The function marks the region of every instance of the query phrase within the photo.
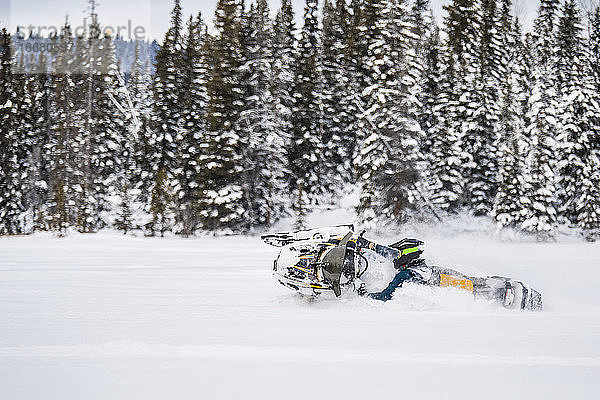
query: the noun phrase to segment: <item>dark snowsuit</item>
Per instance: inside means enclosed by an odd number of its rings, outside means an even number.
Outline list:
[[[386,258],[393,260],[394,266],[399,271],[386,288],[382,292],[368,294],[369,297],[376,300],[385,301],[391,300],[396,289],[402,286],[406,281],[420,281],[420,275],[411,270],[411,267],[422,267],[426,265],[419,257],[421,252],[411,254],[407,256],[403,255],[401,251],[390,247],[374,243],[360,237],[356,243],[358,248],[367,248]]]
[[[414,280],[416,276],[414,272],[409,269],[404,269],[399,272],[395,276],[386,289],[381,292],[377,293],[371,293],[367,295],[375,300],[386,301],[391,300],[395,291],[398,287],[402,287],[403,283],[409,281]]]

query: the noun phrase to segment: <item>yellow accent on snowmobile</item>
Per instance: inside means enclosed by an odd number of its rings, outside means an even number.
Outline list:
[[[471,280],[464,278],[460,278],[454,277],[450,275],[444,274],[440,274],[440,287],[453,287],[463,289],[468,291],[473,292],[474,288],[473,283]]]
[[[312,271],[312,270],[302,267],[301,267],[297,265],[292,266],[297,269],[307,273],[311,273]]]

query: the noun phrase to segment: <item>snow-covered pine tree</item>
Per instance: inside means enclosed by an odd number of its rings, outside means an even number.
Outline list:
[[[437,71],[430,71],[426,72],[429,54],[433,40],[439,41],[439,28],[434,20],[429,0],[411,0],[411,2],[408,18],[410,25],[410,36],[408,38],[411,43],[412,59],[412,64],[411,69],[418,73],[413,84],[414,95],[418,101],[418,105],[417,118],[423,129],[424,124],[427,117],[423,115],[424,111],[424,102],[430,99],[430,93],[425,93],[432,88],[427,86],[433,84],[433,80],[438,80],[437,87],[439,84],[439,64]],[[421,146],[420,150],[428,150],[428,139],[426,133],[421,142]],[[428,72],[432,72],[435,76],[429,77]],[[435,58],[439,58],[438,54]]]
[[[533,33],[535,63],[532,73],[533,84],[527,116],[531,124],[525,129],[530,145],[528,153],[527,168],[525,175],[522,200],[523,206],[523,221],[520,227],[526,231],[537,235],[539,240],[546,240],[552,237],[557,223],[555,174],[556,160],[556,150],[555,135],[559,128],[559,123],[557,119],[557,92],[555,88],[554,54],[555,23],[558,5],[555,0],[542,0]]]
[[[134,210],[136,206],[136,196],[140,192],[135,186],[138,182],[139,172],[136,159],[136,151],[139,142],[140,126],[137,109],[135,109],[131,95],[127,86],[122,80],[123,75],[120,68],[121,63],[118,62],[120,75],[115,83],[118,85],[115,89],[116,94],[120,95],[118,99],[115,99],[115,105],[118,104],[121,112],[122,122],[119,131],[122,132],[122,136],[117,138],[120,142],[118,153],[119,161],[118,165],[111,180],[112,192],[112,207],[111,214],[118,213],[113,224],[125,234],[136,227],[134,219]]]
[[[190,16],[184,50],[185,54],[184,87],[188,88],[181,100],[182,104],[182,115],[184,122],[179,149],[179,166],[177,170],[177,177],[179,184],[178,207],[178,231],[187,236],[194,233],[200,221],[197,201],[202,184],[198,179],[199,169],[199,160],[204,149],[208,146],[206,131],[206,110],[208,99],[206,88],[208,69],[205,49],[207,37],[206,27],[200,13],[196,18]]]
[[[17,234],[22,232],[20,217],[24,210],[22,186],[20,151],[20,137],[18,105],[20,101],[18,86],[18,77],[13,72],[13,59],[11,37],[7,30],[3,29],[0,34],[0,160],[0,234]]]
[[[217,4],[215,23],[215,36],[209,40],[209,79],[207,85],[209,100],[207,108],[208,147],[200,160],[200,179],[204,184],[199,197],[200,221],[203,228],[213,230],[221,228],[240,228],[244,211],[242,203],[243,195],[240,179],[241,168],[240,135],[246,134],[236,129],[243,97],[239,67],[242,61],[241,32],[243,5],[240,0],[219,0]]]
[[[436,123],[431,125],[427,134],[431,136],[431,177],[430,190],[433,203],[443,210],[449,212],[456,212],[464,203],[465,178],[463,174],[466,168],[472,165],[470,152],[462,150],[466,147],[463,140],[463,122],[467,117],[466,112],[470,104],[471,85],[475,80],[476,44],[479,22],[476,4],[468,0],[455,0],[445,7],[447,15],[444,22],[445,38],[440,65],[442,69],[440,91],[433,105],[433,111],[437,117]]]
[[[421,82],[421,108],[419,116],[419,121],[426,138],[420,143],[420,150],[428,164],[428,168],[424,175],[427,185],[428,198],[438,207],[447,209],[432,199],[440,195],[442,186],[441,177],[445,175],[441,164],[448,158],[439,153],[441,142],[448,139],[443,125],[445,121],[442,113],[443,109],[441,102],[445,99],[442,92],[442,62],[443,52],[439,28],[433,19],[425,32],[425,36],[422,49],[423,71]],[[443,199],[442,203],[447,204]]]
[[[278,10],[273,28],[274,32],[273,43],[273,81],[271,88],[274,97],[277,99],[279,120],[281,124],[280,129],[287,139],[291,138],[292,128],[292,111],[295,100],[293,94],[295,62],[297,58],[296,47],[296,30],[294,22],[294,13],[291,0],[282,0],[281,8]],[[286,143],[286,149],[290,146]]]
[[[16,95],[15,110],[13,117],[14,144],[13,148],[14,164],[18,173],[14,178],[13,187],[16,194],[13,199],[20,202],[22,210],[17,220],[18,226],[18,233],[31,233],[34,225],[34,205],[32,195],[35,190],[35,167],[32,155],[34,142],[36,141],[36,124],[34,112],[36,80],[35,74],[30,73],[30,59],[22,51],[16,60],[13,69],[13,82]]]
[[[47,221],[48,187],[49,178],[48,173],[48,167],[50,163],[50,155],[45,151],[50,138],[50,121],[49,117],[50,93],[50,78],[48,72],[48,58],[43,52],[38,55],[34,67],[33,81],[29,87],[29,95],[32,100],[30,113],[33,122],[31,150],[29,162],[29,172],[30,184],[27,197],[32,213],[33,225],[31,230],[48,230]]]
[[[412,90],[415,78],[411,56],[411,27],[405,2],[385,1],[378,2],[372,1],[369,8],[379,12],[376,22],[378,36],[372,36],[373,42],[369,44],[370,56],[364,61],[371,84],[362,94],[368,98],[367,109],[362,117],[367,123],[363,127],[367,135],[357,160],[359,174],[361,185],[361,198],[358,210],[365,222],[377,220],[381,218],[392,218],[398,221],[403,220],[416,203],[417,193],[415,186],[419,179],[417,164],[419,157],[419,140],[422,134],[421,128],[415,118],[414,96]]]
[[[100,80],[97,62],[100,57],[99,50],[99,38],[100,28],[94,11],[87,41],[82,34],[76,37],[72,48],[70,78],[74,87],[71,93],[73,108],[73,122],[69,138],[69,144],[73,158],[72,163],[76,166],[71,183],[74,190],[74,204],[76,211],[73,226],[81,232],[93,232],[99,228],[98,219],[100,205],[105,198],[97,190],[95,183],[97,171],[92,167],[93,153],[92,142],[96,133],[96,121],[95,114],[101,112],[95,103],[97,96],[96,88]]]
[[[429,18],[429,24],[422,28],[421,38],[422,37],[420,56],[423,67],[420,83],[421,88],[420,93],[420,98],[421,108],[419,114],[419,122],[424,132],[425,137],[421,144],[421,151],[426,157],[431,165],[431,147],[433,138],[431,132],[432,128],[440,123],[440,113],[434,110],[439,98],[441,92],[442,78],[441,74],[442,70],[442,62],[443,52],[439,27],[431,14]],[[420,1],[416,1],[415,6]]]
[[[137,131],[135,138],[134,154],[135,168],[131,181],[131,189],[135,192],[134,201],[143,204],[147,204],[150,197],[150,193],[153,182],[153,159],[154,153],[153,148],[155,144],[150,122],[153,110],[152,79],[151,72],[147,61],[144,61],[140,55],[140,43],[136,42],[134,61],[127,84],[129,93],[131,97],[132,106],[137,118],[139,126],[132,126],[135,122],[132,120],[129,128],[132,132]]]
[[[436,25],[432,25],[431,32],[425,44],[425,63],[424,75],[426,79],[423,86],[423,109],[421,123],[427,138],[421,145],[422,152],[426,155],[429,161],[429,170],[426,176],[428,185],[428,196],[435,207],[445,212],[453,212],[457,210],[462,192],[461,154],[459,144],[459,136],[451,113],[455,112],[450,82],[453,81],[448,64],[444,63],[445,54],[439,35],[439,29]]]
[[[351,78],[350,64],[348,60],[348,36],[349,15],[345,0],[332,1],[326,0],[323,9],[323,29],[322,33],[323,55],[323,147],[323,181],[327,190],[333,192],[338,191],[345,184],[352,182],[354,174],[352,161],[356,142],[355,132],[356,122],[356,116],[359,112],[355,105],[356,86]]]
[[[498,171],[496,150],[497,134],[497,125],[500,111],[498,105],[498,90],[500,78],[505,75],[502,64],[502,53],[499,21],[497,4],[496,0],[481,0],[473,5],[472,12],[478,26],[477,34],[474,38],[475,50],[475,56],[470,63],[471,67],[475,67],[476,73],[470,76],[463,87],[467,89],[460,96],[466,100],[466,114],[463,123],[463,134],[462,147],[465,152],[469,154],[469,160],[463,173],[467,180],[465,202],[475,215],[488,215],[491,210],[496,190],[496,176]]]
[[[57,54],[52,64],[51,104],[50,108],[51,132],[46,151],[50,154],[49,165],[49,186],[48,223],[51,229],[56,231],[61,235],[65,235],[67,227],[75,225],[77,213],[74,207],[76,203],[74,183],[76,180],[73,173],[79,169],[75,159],[72,147],[72,139],[78,132],[77,128],[78,122],[75,117],[74,88],[72,77],[72,63],[73,39],[70,26],[67,21],[63,27],[56,43],[58,50]]]
[[[151,192],[153,196],[166,196],[162,199],[150,199],[149,203],[154,213],[172,209],[172,204],[161,207],[152,207],[156,204],[163,204],[174,199],[172,194],[167,192],[167,187],[173,187],[173,176],[178,166],[177,156],[180,136],[183,125],[183,121],[181,113],[181,105],[182,92],[188,89],[183,87],[183,73],[182,14],[180,0],[176,0],[171,15],[170,25],[163,42],[156,56],[156,69],[153,89],[154,101],[154,110],[152,116],[153,145],[155,153],[152,158],[156,161],[152,168],[154,175],[152,179],[154,185],[165,184],[162,188],[154,187]],[[169,220],[165,214],[153,219],[161,221],[160,229],[161,233],[172,228],[173,221]],[[153,235],[155,229],[151,223],[148,227]],[[163,175],[158,176],[159,172]]]
[[[557,52],[556,59],[556,67],[557,83],[560,93],[560,103],[558,111],[559,122],[561,130],[557,138],[558,146],[558,177],[557,188],[560,207],[559,214],[573,225],[578,223],[578,202],[582,195],[581,191],[582,187],[581,182],[584,167],[592,146],[590,140],[596,137],[597,123],[600,119],[598,115],[598,95],[590,78],[593,73],[588,62],[589,58],[584,45],[583,31],[580,14],[575,0],[567,0],[564,4],[562,14],[559,20],[556,43]]]
[[[522,138],[524,126],[522,115],[522,106],[520,101],[524,94],[524,89],[522,82],[526,68],[523,63],[524,57],[521,53],[524,49],[521,43],[521,35],[519,23],[511,17],[512,0],[502,0],[500,23],[501,42],[503,51],[502,63],[506,73],[501,78],[499,105],[500,111],[498,125],[498,173],[497,180],[498,188],[493,205],[492,215],[499,225],[505,227],[515,227],[521,223],[521,199],[522,177],[524,165],[522,154]]]
[[[394,189],[400,192],[393,197],[397,197],[403,192],[406,197],[408,208],[416,208],[424,214],[431,212],[435,213],[424,193],[427,186],[424,177],[427,167],[426,158],[421,149],[426,141],[426,137],[420,123],[422,106],[423,78],[423,51],[425,40],[423,35],[428,17],[425,10],[428,6],[427,2],[421,1],[413,2],[406,0],[393,2],[392,8],[394,17],[394,21],[392,25],[395,37],[392,42],[398,55],[398,79],[400,96],[397,100],[397,106],[401,118],[400,122],[401,128],[398,139],[401,144],[400,148],[404,147],[406,152],[399,161],[399,167],[405,171],[401,173],[405,187]],[[412,183],[405,179],[410,174]]]
[[[297,208],[300,203],[308,204],[323,193],[322,162],[323,111],[322,106],[322,75],[320,30],[318,19],[318,2],[314,0],[307,0],[304,12],[304,23],[299,44],[294,81],[294,104],[292,114],[292,135],[287,154],[290,172],[289,184],[293,199],[292,201]],[[301,194],[308,197],[300,202]]]
[[[98,66],[102,81],[97,83],[95,106],[97,112],[92,113],[95,120],[95,134],[91,141],[92,149],[92,168],[95,172],[93,186],[98,202],[97,207],[98,213],[95,217],[98,223],[92,229],[106,227],[110,222],[108,214],[115,208],[114,199],[119,198],[119,193],[124,189],[120,186],[120,179],[124,179],[126,164],[130,163],[131,144],[127,137],[127,125],[126,120],[130,118],[127,106],[128,102],[125,84],[117,62],[114,41],[112,37],[106,36],[100,40]],[[129,186],[128,182],[124,187]]]
[[[285,126],[280,118],[278,98],[274,97],[272,89],[275,84],[273,65],[273,28],[266,0],[258,0],[256,4],[252,4],[246,17],[242,71],[243,76],[242,85],[244,89],[244,105],[237,123],[238,129],[247,131],[241,142],[243,158],[242,184],[244,196],[244,223],[246,228],[250,229],[257,226],[270,226],[281,214],[284,206],[281,188],[283,187],[286,167],[284,148],[286,141],[285,133],[281,128]]]

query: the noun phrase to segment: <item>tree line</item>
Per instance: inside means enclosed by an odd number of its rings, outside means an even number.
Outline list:
[[[88,35],[75,37],[68,23],[51,40],[58,44],[58,53],[15,54],[11,49],[14,37],[4,29],[1,37],[0,74],[0,234],[22,234],[42,230],[93,232],[109,226],[125,232],[138,228],[151,235],[171,232],[188,235],[198,231],[245,231],[269,226],[283,216],[294,214],[300,227],[309,208],[355,187],[360,189],[359,215],[366,224],[437,218],[464,211],[492,218],[501,225],[533,234],[542,239],[551,239],[559,225],[577,227],[590,241],[600,236],[600,7],[584,15],[575,0],[542,0],[532,32],[524,33],[511,0],[455,0],[445,7],[445,18],[435,22],[428,0],[347,0],[306,0],[303,27],[296,29],[291,1],[284,0],[273,17],[265,0],[255,0],[246,8],[242,0],[218,0],[211,32],[200,13],[184,20],[180,0],[175,0],[169,28],[151,66],[138,55],[130,72],[122,73],[112,38],[103,36],[94,10]]]

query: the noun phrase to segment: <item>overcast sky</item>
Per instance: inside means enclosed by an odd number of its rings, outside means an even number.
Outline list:
[[[102,25],[116,28],[122,25],[121,32],[125,38],[133,35],[133,30],[138,27],[138,34],[144,29],[146,38],[161,40],[168,26],[169,14],[173,1],[159,0],[99,0],[98,14]],[[42,2],[38,0],[0,0],[0,26],[9,26],[11,31],[15,31],[18,25],[25,26],[33,25],[38,29],[42,27],[61,26],[67,14],[73,26],[83,25],[83,20],[88,11],[88,0],[63,0]],[[214,9],[218,0],[182,0],[182,5],[185,15],[201,11],[207,23],[212,25]],[[516,9],[521,19],[526,25],[530,24],[536,13],[538,0],[516,0]],[[439,18],[442,14],[441,7],[451,0],[432,0],[435,13]],[[297,17],[301,17],[305,0],[292,0],[296,9]],[[279,6],[281,0],[269,0],[272,10],[276,10]],[[43,33],[50,29],[46,28]]]

